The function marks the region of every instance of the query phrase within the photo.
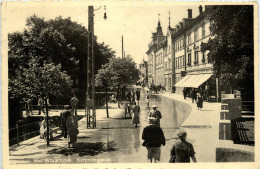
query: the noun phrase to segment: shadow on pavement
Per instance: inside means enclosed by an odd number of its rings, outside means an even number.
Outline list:
[[[59,147],[51,150],[46,153],[49,154],[62,154],[66,156],[74,154],[78,154],[80,156],[85,156],[87,155],[94,156],[104,152],[116,151],[117,150],[115,142],[111,142],[105,143],[104,142],[88,143],[78,142],[80,143],[76,143],[75,148],[73,148]]]

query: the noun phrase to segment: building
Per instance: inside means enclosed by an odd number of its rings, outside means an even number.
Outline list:
[[[175,30],[170,27],[170,22],[168,27],[166,36],[163,35],[162,28],[160,24],[160,21],[158,21],[158,25],[155,33],[152,33],[152,37],[151,41],[148,46],[149,49],[146,53],[148,57],[148,83],[151,84],[164,86],[167,91],[171,91],[172,85],[172,55],[173,51],[172,44],[172,36],[174,31]],[[169,16],[169,21],[170,21],[170,17]]]
[[[199,16],[192,18],[192,10],[188,8],[188,17],[181,20],[175,28],[171,28],[170,23],[170,15],[169,18],[169,24],[166,36],[163,35],[162,29],[159,20],[158,22],[157,31],[152,34],[152,39],[148,46],[149,48],[146,53],[148,57],[148,84],[163,85],[167,91],[171,91],[172,87],[174,87],[176,93],[182,94],[184,87],[189,92],[196,90],[206,98],[214,98],[218,97],[218,93],[216,93],[217,81],[213,74],[213,65],[207,55],[209,51],[202,50],[202,47],[207,44],[211,37],[213,38],[210,33],[210,21],[208,17],[208,11],[206,5],[204,12],[202,6],[199,6]]]
[[[207,14],[207,10],[203,11],[202,6],[199,6],[199,16],[195,18],[192,18],[192,10],[188,8],[188,18],[184,18],[176,27],[177,31],[173,36],[174,50],[174,57],[175,81],[176,93],[182,93],[184,88],[188,89],[188,93],[195,89],[206,98],[213,97],[211,98],[216,98],[216,79],[213,75],[213,65],[207,55],[209,51],[203,51],[202,46],[208,43],[209,39],[212,38],[210,32],[210,21]]]
[[[139,65],[140,76],[140,80],[137,82],[143,85],[144,86],[146,86],[148,82],[148,62],[143,59],[142,63],[140,64]]]

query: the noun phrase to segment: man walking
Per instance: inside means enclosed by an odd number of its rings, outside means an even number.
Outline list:
[[[37,96],[40,98],[38,98],[38,102],[39,114],[38,112],[39,116],[43,110],[44,101],[41,96],[42,95]]]
[[[124,103],[125,113],[125,117],[126,119],[126,115],[129,114],[131,118],[133,117],[131,117],[130,108],[130,101],[129,103],[128,98]]]
[[[70,102],[72,107],[72,109],[76,116],[77,116],[77,111],[78,99],[77,99],[75,94],[73,94],[73,97],[72,97]]]
[[[156,124],[159,128],[160,126],[160,120],[162,117],[161,112],[157,110],[157,106],[155,105],[153,105],[152,108],[153,108],[152,113],[151,111],[149,117],[153,117],[157,119],[155,123],[155,126]]]
[[[156,125],[155,124],[157,120],[157,119],[153,117],[149,117],[149,119],[150,125],[149,125],[143,129],[142,138],[144,141],[142,145],[146,147],[147,148],[148,154],[147,156],[151,163],[153,162],[153,158],[155,163],[160,160],[161,149],[161,145],[165,146],[165,139],[164,134],[161,128]]]
[[[140,90],[138,88],[136,92],[136,98],[139,106],[140,94]]]
[[[67,138],[67,132],[66,121],[70,113],[69,109],[68,111],[69,106],[67,105],[64,106],[65,110],[66,111],[61,112],[60,115],[60,121],[62,132],[62,136],[63,134],[64,138]]]

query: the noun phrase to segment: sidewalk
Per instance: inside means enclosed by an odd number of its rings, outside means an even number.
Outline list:
[[[196,103],[192,103],[192,100],[189,98],[184,99],[182,95],[169,93],[164,93],[160,95],[180,101],[187,104],[189,106],[191,106],[191,112],[187,119],[183,122],[180,128],[188,133],[187,134],[187,140],[191,142],[193,145],[196,153],[196,157],[198,162],[215,162],[216,160],[216,149],[219,132],[219,129],[218,122],[220,118],[219,116],[220,108],[220,103],[215,103],[203,102],[203,106],[202,110],[198,110],[197,107]]]

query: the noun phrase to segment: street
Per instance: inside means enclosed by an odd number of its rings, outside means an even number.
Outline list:
[[[67,139],[62,138],[58,138],[50,142],[50,147],[46,147],[46,142],[38,137],[23,142],[16,148],[10,147],[10,160],[11,164],[28,163],[44,163],[48,162],[57,163],[61,162],[62,159],[64,163],[104,162],[115,163],[136,163],[149,162],[146,157],[147,153],[146,148],[142,146],[143,141],[141,137],[143,129],[148,123],[147,117],[148,111],[145,107],[146,102],[145,97],[142,92],[140,101],[141,111],[140,119],[141,123],[139,128],[134,128],[130,118],[124,119],[124,109],[110,109],[110,119],[106,118],[105,110],[97,110],[97,129],[86,129],[86,119],[84,118],[79,121],[79,134],[76,149],[67,149]],[[198,162],[215,162],[216,142],[218,135],[217,124],[214,120],[218,114],[217,107],[218,103],[205,103],[204,109],[200,111],[196,111],[196,104],[192,105],[190,99],[184,100],[181,95],[166,94],[154,95],[150,100],[150,105],[156,104],[162,115],[161,124],[166,140],[166,146],[162,147],[161,154],[161,163],[167,163],[170,156],[170,150],[176,138],[176,132],[181,129],[187,131],[188,135],[187,140],[193,144]],[[168,97],[173,97],[177,100],[175,101]]]

